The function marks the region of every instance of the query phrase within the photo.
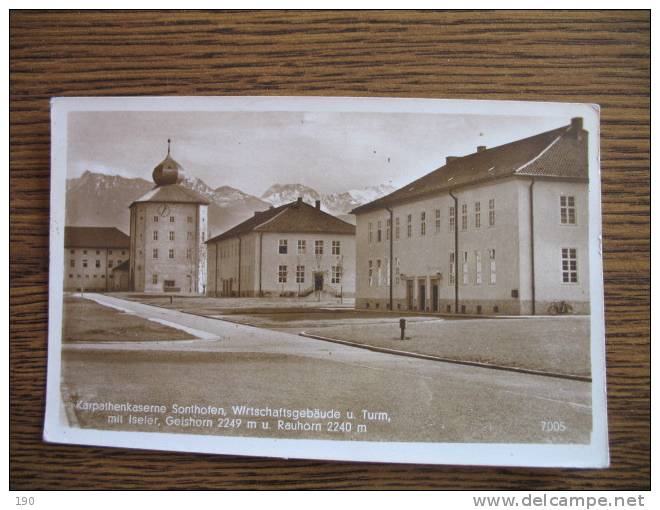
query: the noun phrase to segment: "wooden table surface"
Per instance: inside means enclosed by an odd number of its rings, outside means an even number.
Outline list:
[[[650,487],[650,18],[648,11],[616,12],[274,12],[43,12],[13,11],[10,17],[10,486],[16,489],[101,488],[277,488],[646,489]],[[612,468],[605,470],[529,469],[370,464],[311,461],[291,461],[44,444],[41,439],[44,408],[47,336],[49,181],[49,99],[53,96],[102,96],[107,95],[309,95],[500,99],[597,103],[602,107],[602,171],[609,419]]]

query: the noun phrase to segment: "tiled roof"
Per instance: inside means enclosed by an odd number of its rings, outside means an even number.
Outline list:
[[[350,212],[356,214],[415,199],[424,196],[509,176],[539,176],[553,178],[588,179],[587,139],[589,134],[581,128],[581,119],[577,119],[573,124],[496,147],[453,159],[443,166],[390,194],[356,208]]]
[[[158,186],[149,191],[139,198],[135,200],[131,206],[136,203],[149,202],[187,203],[203,204],[207,205],[211,202],[196,192],[185,187],[179,184],[170,184],[172,185]]]
[[[256,212],[254,216],[229,230],[207,241],[209,243],[237,237],[252,232],[303,233],[317,233],[355,235],[355,226],[352,225],[301,201],[296,201],[261,212]]]
[[[129,236],[114,227],[81,227],[67,226],[65,229],[65,237],[64,244],[65,248],[94,248],[125,249],[129,248]]]

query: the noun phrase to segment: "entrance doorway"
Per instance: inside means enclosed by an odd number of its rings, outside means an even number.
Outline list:
[[[315,273],[314,276],[314,290],[317,291],[323,291],[324,279],[323,273]]]
[[[414,299],[414,293],[413,280],[407,280],[406,283],[406,293],[407,307],[408,311],[413,309]]]
[[[425,311],[426,309],[426,287],[425,282],[420,282],[419,285],[419,310],[421,311]]]
[[[437,312],[439,312],[439,307],[438,294],[439,292],[438,285],[437,281],[433,282],[432,283],[432,311]]]

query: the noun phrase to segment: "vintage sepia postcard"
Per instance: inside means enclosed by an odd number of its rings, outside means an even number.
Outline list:
[[[152,98],[54,98],[52,102],[51,228],[48,377],[44,439],[50,442],[258,456],[410,463],[530,466],[605,467],[609,464],[606,405],[599,154],[599,112],[598,105],[416,99],[293,97],[156,97]]]

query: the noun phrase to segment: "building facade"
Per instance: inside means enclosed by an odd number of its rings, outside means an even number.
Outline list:
[[[115,281],[114,269],[128,261],[129,253],[129,236],[114,227],[65,227],[65,250],[64,291],[93,291],[104,292],[116,290],[128,290],[127,282]]]
[[[483,314],[546,314],[561,310],[562,302],[568,303],[574,313],[589,313],[588,192],[588,134],[582,127],[582,119],[573,119],[570,125],[491,149],[479,147],[475,153],[462,157],[448,157],[446,165],[389,195],[353,210],[357,217],[357,262],[356,307],[450,313]]]
[[[214,296],[305,296],[315,292],[323,292],[336,296],[353,297],[355,290],[355,227],[320,210],[320,201],[314,206],[304,203],[300,197],[297,201],[261,212],[255,212],[254,216],[226,232],[208,241],[208,277],[207,294]]]
[[[195,192],[182,186],[183,174],[181,166],[170,157],[169,144],[167,156],[153,171],[154,188],[132,203],[130,207],[130,263],[128,276],[130,289],[137,292],[166,292],[192,294],[205,292],[206,282],[206,246],[208,226],[207,214],[208,200]]]

